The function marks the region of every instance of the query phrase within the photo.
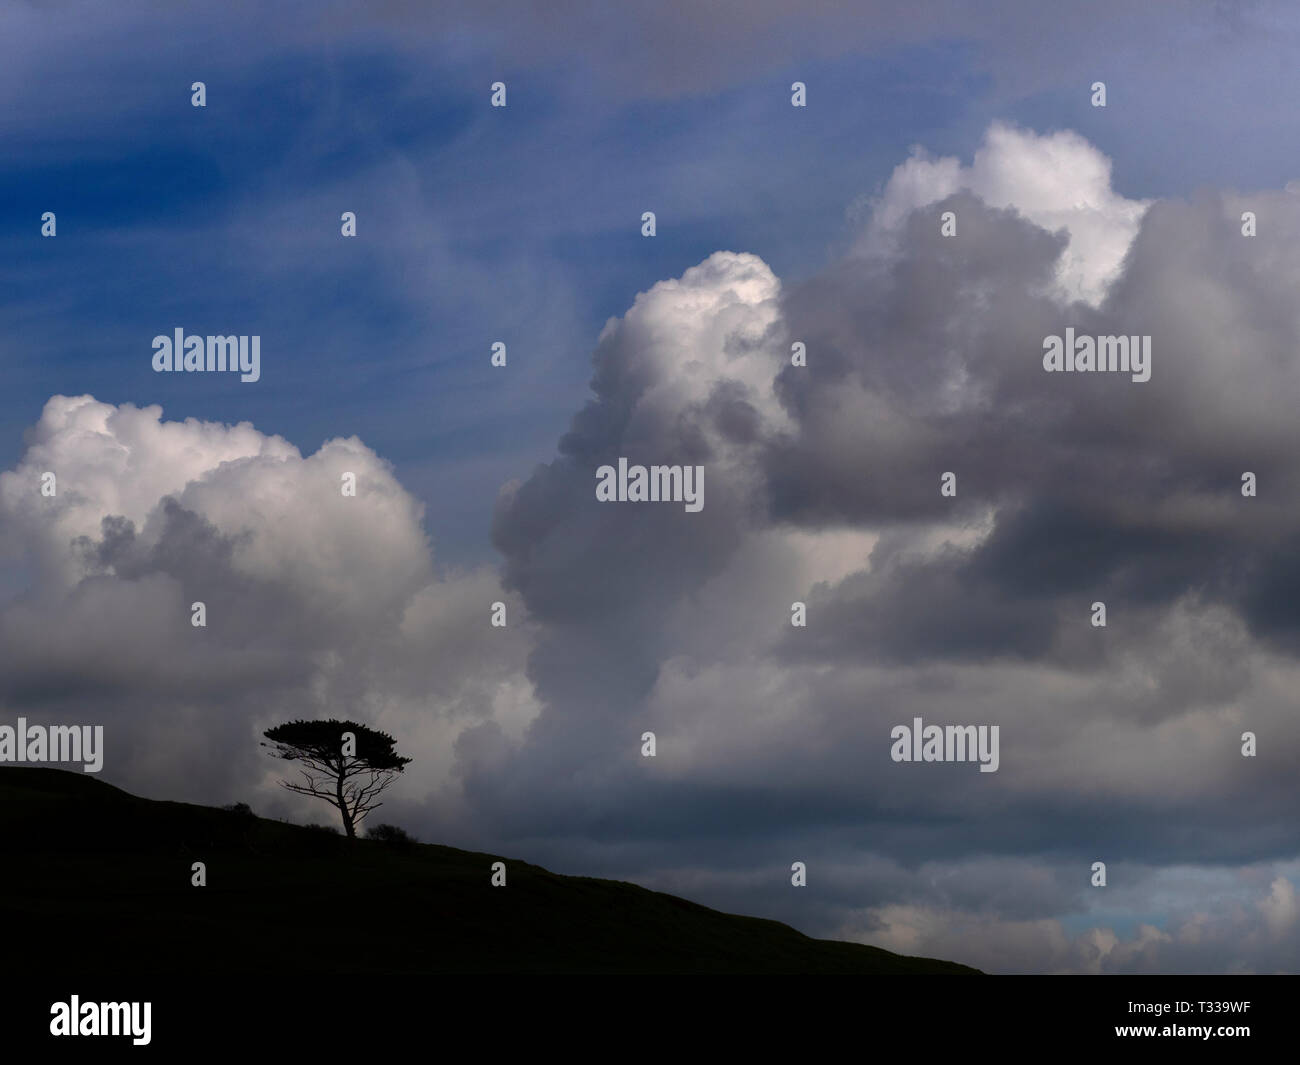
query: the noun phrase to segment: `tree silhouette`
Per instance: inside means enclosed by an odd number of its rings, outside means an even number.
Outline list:
[[[288,790],[324,799],[339,810],[347,836],[355,839],[355,827],[369,812],[383,804],[374,801],[412,760],[394,752],[395,738],[355,722],[330,719],[313,721],[297,720],[264,731],[275,758],[302,763],[303,784],[279,781]]]

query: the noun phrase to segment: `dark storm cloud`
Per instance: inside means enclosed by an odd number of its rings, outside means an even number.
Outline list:
[[[1297,323],[1286,302],[1296,283],[1300,197],[1210,195],[1150,207],[1105,300],[1064,303],[1051,284],[1072,237],[961,192],[910,214],[890,255],[854,254],[782,292],[744,290],[755,268],[733,257],[711,261],[707,275],[658,286],[601,338],[590,401],[560,445],[562,456],[502,499],[494,531],[509,576],[542,631],[527,667],[544,707],[520,746],[498,742],[463,763],[467,794],[507,836],[548,839],[547,823],[567,826],[557,851],[599,864],[601,846],[644,847],[645,878],[681,890],[692,883],[741,907],[842,927],[884,921],[883,942],[964,921],[1003,923],[1015,945],[998,965],[1139,968],[1179,953],[1177,935],[1070,940],[1055,919],[1090,911],[1089,863],[1102,856],[1128,877],[1157,878],[1149,864],[1194,864],[1207,885],[1216,866],[1289,860],[1300,804],[1285,767],[1298,750],[1285,705],[1292,592],[1296,486]],[[626,450],[631,439],[656,461],[703,461],[724,508],[699,515],[591,501],[592,466]],[[916,715],[930,723],[985,722],[1001,726],[1002,768],[983,777],[971,765],[910,767],[888,760],[889,728]],[[794,591],[808,603],[808,628],[790,628],[784,572],[744,567],[755,542],[823,543],[843,529],[876,537],[859,563]],[[1045,374],[1042,340],[1071,326],[1080,335],[1151,335],[1151,380],[1115,373]],[[787,865],[796,858],[833,872],[829,895],[790,899]],[[866,858],[943,870],[953,889],[929,891],[912,871],[892,882]],[[1269,237],[1243,238],[1239,215],[1247,206],[1270,218]],[[722,354],[760,351],[770,386]],[[1238,750],[1245,727],[1271,738],[1253,762]],[[676,404],[653,401],[676,375],[692,382]],[[1293,933],[1286,887],[1266,912]],[[637,756],[641,729],[658,731],[658,759]],[[1240,495],[1245,470],[1270,487],[1254,499]],[[959,237],[940,236],[940,211],[956,211]],[[757,603],[762,613],[727,613],[725,596]],[[789,366],[789,343],[806,342],[808,367]],[[940,496],[940,473],[958,473],[958,498]],[[1274,964],[1255,924],[1249,928],[1259,964]],[[1093,600],[1109,605],[1105,630],[1088,623]],[[676,872],[657,867],[665,840],[674,840]],[[640,641],[632,617],[651,619]]]
[[[1297,225],[1297,199],[1270,193],[1253,201],[1270,219],[1268,237],[1243,238],[1237,210],[1216,196],[1152,207],[1109,298],[1100,308],[1058,306],[1031,293],[1059,248],[1042,230],[955,197],[911,216],[899,259],[886,267],[849,261],[791,292],[783,305],[792,335],[810,337],[810,367],[784,369],[777,387],[800,428],[774,443],[767,458],[773,517],[794,523],[972,520],[971,508],[999,505],[991,534],[980,544],[922,564],[892,561],[878,548],[882,572],[872,576],[883,610],[868,613],[860,596],[848,610],[864,621],[829,626],[847,653],[944,653],[1033,653],[1049,646],[1053,604],[1074,612],[1093,600],[1166,605],[1191,592],[1241,609],[1257,633],[1288,637],[1296,626],[1294,548],[1297,434],[1287,415],[1300,398],[1295,369],[1294,264],[1276,261]],[[1152,335],[1154,370],[1146,383],[1115,374],[1044,374],[1041,365],[1043,336],[1062,335],[1068,324],[1080,335]],[[944,209],[956,211],[963,229],[956,240],[940,237],[936,219]],[[1241,476],[1248,470],[1270,487],[1256,499],[1241,498]],[[940,498],[937,477],[949,469],[958,475],[957,499]],[[951,379],[956,398],[945,408],[943,384]],[[848,583],[835,596],[854,599]]]
[[[776,391],[799,425],[797,434],[774,442],[767,460],[772,512],[777,520],[825,523],[935,519],[954,509],[936,490],[940,473],[958,466],[970,489],[958,492],[957,508],[968,498],[1013,493],[1042,459],[999,430],[1010,416],[1042,446],[1056,420],[1053,399],[1027,402],[1036,379],[1030,377],[1043,336],[1060,322],[1060,313],[1046,298],[1030,295],[1049,274],[1066,241],[1008,212],[992,211],[963,193],[912,216],[905,230],[903,257],[886,264],[851,258],[787,293],[782,304],[789,334],[808,344],[809,366],[782,369]],[[940,236],[937,220],[943,210],[957,211],[963,230],[960,242]]]

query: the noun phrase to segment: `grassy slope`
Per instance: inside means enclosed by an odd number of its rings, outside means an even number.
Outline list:
[[[425,844],[404,850],[202,806],[139,799],[77,771],[0,767],[0,905],[10,943],[26,953],[26,966],[89,972],[185,973],[199,966],[210,972],[407,972],[802,973],[918,974],[976,972],[955,963],[907,957],[863,945],[812,939],[778,922],[721,913],[676,897],[617,881],[563,876],[508,858]],[[490,863],[499,858],[507,863],[508,887],[490,887]],[[207,864],[208,887],[190,887],[190,864],[199,859]],[[324,928],[337,929],[337,947],[320,948]]]

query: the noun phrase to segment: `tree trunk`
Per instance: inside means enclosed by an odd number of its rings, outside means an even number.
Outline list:
[[[355,838],[355,829],[352,816],[343,792],[343,777],[341,772],[336,781],[336,787],[337,803],[343,822],[346,834],[350,838]]]

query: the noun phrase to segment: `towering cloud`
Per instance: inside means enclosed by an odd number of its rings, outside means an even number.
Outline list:
[[[754,256],[721,253],[645,294],[603,333],[595,356],[594,399],[577,415],[554,460],[503,495],[493,530],[507,576],[540,628],[528,669],[544,708],[523,742],[478,747],[466,765],[468,791],[512,836],[537,837],[555,823],[589,840],[620,840],[623,861],[657,884],[898,947],[945,952],[998,968],[1120,969],[1192,964],[1175,934],[1109,930],[1118,897],[1134,908],[1167,867],[1182,867],[1187,890],[1168,920],[1184,930],[1215,922],[1216,863],[1237,861],[1249,894],[1296,873],[1285,826],[1298,813],[1285,768],[1300,752],[1283,695],[1294,674],[1287,609],[1297,505],[1285,413],[1297,399],[1296,321],[1280,311],[1300,261],[1290,250],[1300,210],[1290,193],[1263,193],[1247,201],[1274,221],[1268,237],[1243,238],[1236,196],[1152,204],[1124,199],[1109,186],[1110,161],[1075,134],[1037,135],[995,125],[971,166],[919,156],[896,171],[853,253],[812,279],[782,286]],[[712,493],[701,523],[667,509],[596,507],[589,498],[593,467],[637,448],[663,461],[704,463]],[[890,727],[915,718],[1001,727],[1001,768],[983,777],[888,760]],[[1136,389],[1125,375],[1047,375],[1042,368],[1043,338],[1069,328],[1092,335],[1152,335],[1153,377]],[[821,870],[826,891],[809,903],[779,874],[796,857]],[[1232,965],[1276,967],[1279,955],[1250,936]],[[993,929],[965,955],[945,930],[970,921]],[[1073,940],[1061,926],[1093,908],[1099,930]],[[1087,871],[1098,857],[1111,863],[1111,887],[1092,889]],[[1242,472],[1263,471],[1267,495],[1243,497]],[[1253,760],[1240,754],[1244,730],[1271,737]],[[639,757],[641,731],[656,731],[658,756]],[[792,601],[807,602],[807,627],[790,625]],[[1109,605],[1108,627],[1089,624],[1094,601]],[[943,472],[956,472],[957,496],[940,495]],[[807,366],[791,364],[791,342],[806,344]],[[941,234],[942,212],[957,214],[956,236]],[[1036,930],[996,947],[998,930]],[[573,847],[599,866],[598,848]]]

